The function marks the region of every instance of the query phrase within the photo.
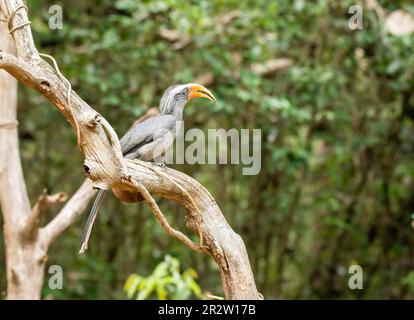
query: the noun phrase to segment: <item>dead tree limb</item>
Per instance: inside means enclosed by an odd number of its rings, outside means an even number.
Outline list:
[[[159,172],[159,167],[154,171],[150,170],[138,160],[127,160],[127,168],[134,174],[133,177],[139,180],[148,190],[152,194],[160,196],[178,203],[187,209],[186,224],[194,233],[202,232],[205,244],[209,248],[208,252],[214,259],[219,266],[224,292],[227,299],[259,299],[253,276],[244,243],[240,236],[232,230],[214,199],[207,190],[207,189],[194,179],[179,171],[167,168],[165,172],[171,179],[165,179]],[[202,214],[202,219],[201,223],[197,221],[197,217],[194,213],[197,209],[193,206],[196,205]],[[185,187],[185,192],[176,186],[171,180],[175,181],[180,185]],[[195,202],[191,201],[186,193],[188,193]],[[115,195],[119,191],[115,189],[114,191]]]
[[[123,159],[118,138],[114,130],[105,119],[84,101],[71,89],[70,84],[64,77],[41,58],[34,45],[26,10],[22,9],[23,4],[21,0],[7,0],[0,2],[0,6],[6,18],[15,13],[12,25],[21,27],[12,32],[17,50],[17,57],[0,50],[0,66],[25,85],[38,91],[58,109],[74,128],[78,136],[78,143],[80,150],[85,155],[84,166],[85,175],[93,182],[94,187],[111,188],[120,200],[130,200],[130,195],[140,193],[154,211],[153,199],[149,193],[156,194],[175,201],[188,209],[187,224],[192,230],[202,234],[208,247],[207,252],[212,255],[219,267],[226,299],[258,299],[259,295],[253,277],[245,246],[240,236],[235,233],[228,224],[216,203],[206,189],[193,179],[182,173],[172,170],[167,170],[168,174],[184,188],[185,192],[163,175],[159,174],[139,161],[133,162]],[[197,212],[202,216],[199,222],[196,218]],[[141,184],[150,193],[142,192]],[[186,193],[191,195],[194,200],[190,202]],[[49,239],[53,239],[53,233],[49,233]],[[44,227],[45,235],[48,229]]]

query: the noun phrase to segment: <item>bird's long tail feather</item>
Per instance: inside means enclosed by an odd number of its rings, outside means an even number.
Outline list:
[[[81,243],[81,247],[79,253],[84,253],[88,248],[88,243],[91,233],[92,229],[101,205],[104,198],[107,192],[107,190],[100,190],[94,202],[93,206],[89,215],[84,229],[82,238]]]

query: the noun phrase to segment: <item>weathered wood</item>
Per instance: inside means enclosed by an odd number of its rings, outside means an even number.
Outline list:
[[[259,299],[252,272],[244,243],[240,236],[232,230],[214,199],[207,190],[207,189],[194,179],[183,173],[172,169],[161,169],[155,166],[154,170],[148,170],[146,166],[141,165],[141,161],[137,160],[127,160],[127,167],[142,184],[146,186],[149,192],[178,203],[187,209],[186,223],[189,228],[197,234],[199,229],[203,235],[204,242],[209,248],[208,253],[212,255],[219,267],[224,291],[227,299]],[[202,215],[201,223],[197,223],[194,205],[187,195],[170,180],[163,177],[160,173],[165,173],[174,181],[180,185],[185,187],[186,191],[191,196]]]
[[[259,294],[256,287],[245,247],[243,242],[239,235],[234,232],[228,224],[216,203],[207,190],[192,178],[180,172],[168,169],[164,172],[152,168],[147,163],[123,159],[118,138],[115,132],[106,120],[69,88],[67,81],[39,56],[33,42],[30,26],[28,25],[13,32],[18,54],[17,58],[6,52],[0,50],[0,66],[24,84],[38,91],[52,103],[72,125],[78,134],[78,141],[81,152],[85,155],[84,168],[85,173],[93,182],[94,186],[105,188],[112,188],[115,194],[122,200],[125,194],[138,192],[146,189],[151,193],[175,201],[186,208],[188,212],[186,219],[188,227],[195,232],[202,235],[208,247],[205,251],[213,256],[219,267],[226,299],[259,299]],[[21,0],[6,0],[0,6],[6,17],[16,8],[22,4]],[[154,212],[158,208],[149,193],[140,192]],[[25,23],[27,16],[24,10],[19,10],[18,23]]]

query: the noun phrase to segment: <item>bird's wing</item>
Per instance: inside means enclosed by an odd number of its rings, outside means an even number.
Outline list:
[[[162,115],[154,117],[148,119],[143,122],[138,124],[127,132],[120,141],[123,154],[125,156],[128,152],[152,141],[167,131],[172,131],[174,128],[176,119],[171,115]]]

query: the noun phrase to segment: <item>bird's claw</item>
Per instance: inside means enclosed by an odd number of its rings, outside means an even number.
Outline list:
[[[161,163],[153,162],[152,164],[161,168],[165,170],[167,169],[167,165],[166,167],[165,163]]]

